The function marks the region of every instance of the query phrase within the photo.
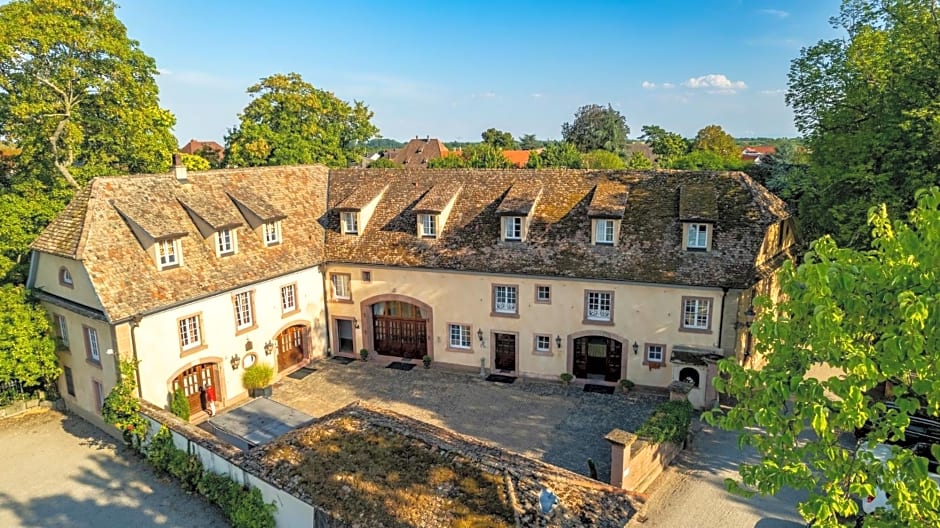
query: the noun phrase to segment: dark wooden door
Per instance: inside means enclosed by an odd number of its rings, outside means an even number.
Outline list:
[[[587,350],[589,338],[585,337],[574,339],[573,346],[573,375],[577,378],[586,378],[587,374],[588,354]]]
[[[373,331],[375,351],[380,354],[406,358],[423,358],[427,353],[427,322],[423,319],[416,319],[374,315]]]
[[[174,391],[178,388],[182,387],[184,393],[188,400],[191,414],[194,414],[202,410],[202,406],[200,394],[200,388],[208,384],[216,388],[216,397],[220,398],[220,389],[218,385],[218,376],[214,364],[201,364],[192,367],[183,372],[174,380],[173,387]]]
[[[621,376],[622,342],[612,339],[607,339],[607,345],[606,358],[605,381],[611,382],[615,382],[619,380]]]
[[[494,335],[495,357],[494,362],[496,370],[507,371],[516,371],[516,338],[515,334],[496,333]]]
[[[304,357],[304,339],[306,326],[300,325],[295,325],[284,330],[277,338],[277,358],[278,370],[282,371],[295,365],[303,361]]]

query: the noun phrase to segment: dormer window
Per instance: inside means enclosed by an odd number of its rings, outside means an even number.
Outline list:
[[[342,212],[342,226],[344,234],[358,234],[358,212]]]
[[[230,229],[223,229],[215,232],[216,250],[218,256],[225,256],[235,254],[235,232]]]
[[[618,221],[613,219],[593,219],[594,227],[593,231],[594,237],[594,245],[615,245],[616,237],[617,233]]]
[[[709,224],[701,223],[688,223],[686,231],[686,249],[692,251],[706,251],[709,247]]]
[[[263,230],[264,242],[266,246],[273,246],[281,243],[281,221],[274,221],[263,224]]]
[[[431,214],[423,214],[419,215],[420,229],[420,236],[427,238],[437,238],[437,215]]]
[[[68,269],[64,266],[59,269],[59,281],[60,285],[70,288],[74,287],[73,279]]]
[[[509,241],[521,241],[523,234],[524,217],[516,216],[503,217],[503,226],[504,240]]]
[[[181,248],[180,239],[177,238],[173,239],[169,239],[156,242],[156,256],[159,270],[163,270],[181,265]]]

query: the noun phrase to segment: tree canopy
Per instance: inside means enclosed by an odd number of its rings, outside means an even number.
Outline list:
[[[581,168],[581,156],[576,147],[570,143],[564,142],[553,142],[546,145],[540,153],[531,153],[527,164],[527,168]]]
[[[45,389],[59,374],[58,359],[55,353],[55,343],[50,334],[50,326],[45,311],[31,300],[24,287],[7,284],[0,287],[0,335],[4,336],[0,341],[0,382],[17,381],[26,389]]]
[[[679,134],[668,131],[657,125],[646,125],[641,128],[642,134],[639,138],[649,144],[653,152],[658,158],[659,164],[664,167],[669,167],[671,162],[688,153],[690,149],[690,145],[688,141]]]
[[[802,230],[813,238],[829,232],[840,244],[866,248],[869,237],[865,225],[865,212],[874,204],[885,203],[894,213],[911,209],[914,190],[937,182],[940,175],[940,81],[940,17],[936,0],[848,0],[843,2],[839,15],[832,19],[835,28],[844,31],[845,35],[803,49],[799,57],[791,63],[786,101],[793,109],[797,128],[805,135],[812,156],[798,209]]]
[[[624,161],[615,153],[603,150],[597,150],[581,155],[581,167],[587,169],[621,169],[625,167]]]
[[[733,137],[722,129],[719,125],[709,125],[699,130],[692,144],[692,150],[712,152],[717,154],[723,158],[735,158],[739,157],[741,150],[737,145]]]
[[[535,134],[525,134],[520,136],[517,141],[519,149],[528,150],[532,150],[540,148],[544,146],[545,142],[541,140],[538,140]]]
[[[625,148],[630,130],[624,116],[610,105],[606,107],[595,104],[579,107],[572,123],[565,122],[562,126],[562,135],[565,141],[572,144],[581,152],[589,152],[595,150],[606,150],[611,152],[620,153]]]
[[[806,490],[810,497],[800,505],[800,513],[820,526],[835,526],[838,516],[851,516],[858,506],[849,498],[873,496],[875,487],[886,490],[893,511],[881,515],[878,526],[940,526],[940,490],[927,477],[927,460],[901,450],[891,464],[877,462],[844,446],[839,437],[871,421],[870,445],[902,438],[914,411],[940,417],[940,282],[936,277],[940,262],[940,188],[917,193],[917,206],[905,222],[891,222],[885,206],[871,208],[869,218],[873,240],[871,250],[844,249],[828,236],[815,241],[799,266],[786,262],[779,275],[782,292],[778,299],[760,297],[754,302],[759,315],[751,327],[762,369],[745,368],[732,357],[719,363],[723,378],[715,381],[717,389],[736,398],[739,403],[725,412],[710,415],[724,428],[740,430],[742,443],[754,446],[761,458],[757,464],[742,464],[740,472],[744,489],[772,495],[784,487]],[[887,382],[893,385],[893,396],[899,410],[890,410],[874,396]],[[835,369],[835,375],[810,375],[819,366]]]
[[[492,146],[498,149],[505,150],[517,149],[517,145],[511,133],[502,131],[495,128],[489,128],[481,134],[484,143]]]
[[[640,152],[633,152],[624,164],[624,168],[638,170],[645,170],[654,168],[653,162],[645,155]]]
[[[253,166],[321,163],[331,167],[345,167],[352,163],[358,163],[366,151],[365,142],[377,134],[378,130],[370,121],[374,114],[362,102],[356,101],[351,105],[341,100],[331,93],[317,88],[303,80],[298,73],[270,75],[247,89],[252,99],[239,116],[239,124],[226,135],[226,164],[230,166]]]

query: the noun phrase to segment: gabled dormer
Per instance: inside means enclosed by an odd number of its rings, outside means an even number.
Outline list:
[[[500,221],[501,242],[521,242],[526,240],[530,223],[539,198],[542,192],[541,183],[519,182],[514,184],[506,194],[496,211]]]
[[[159,270],[164,270],[178,267],[183,265],[183,255],[182,240],[188,233],[173,222],[172,216],[160,214],[139,204],[124,203],[115,201],[111,203],[127,224],[143,249],[148,252]]]
[[[243,225],[243,221],[232,201],[226,195],[218,195],[202,191],[204,192],[188,194],[177,199],[191,219],[204,240],[210,240],[217,256],[222,257],[233,255],[237,252],[237,228]]]
[[[687,251],[700,252],[711,251],[713,247],[714,229],[718,216],[717,197],[715,187],[709,184],[683,184],[679,190],[679,218],[682,223],[682,248]]]
[[[593,245],[602,246],[616,246],[619,240],[621,224],[625,211],[628,192],[627,186],[619,182],[606,180],[598,183],[595,187],[593,196],[588,208],[588,217],[591,223],[591,241]]]
[[[364,232],[377,206],[388,187],[387,185],[377,192],[375,188],[361,187],[339,202],[334,208],[339,214],[340,226],[340,232],[346,235],[357,236]]]
[[[419,238],[432,239],[439,238],[445,227],[451,211],[462,188],[459,184],[443,184],[433,186],[416,204],[413,209],[416,214],[416,233]]]
[[[226,192],[228,197],[252,230],[256,232],[265,246],[270,247],[279,245],[282,241],[282,222],[286,217],[286,215],[263,199],[244,189],[238,189]]]

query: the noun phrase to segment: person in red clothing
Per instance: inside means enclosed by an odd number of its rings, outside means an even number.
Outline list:
[[[214,416],[216,410],[215,403],[216,399],[216,395],[214,387],[207,382],[204,386],[206,394],[206,398],[208,406],[208,412],[210,416]]]

